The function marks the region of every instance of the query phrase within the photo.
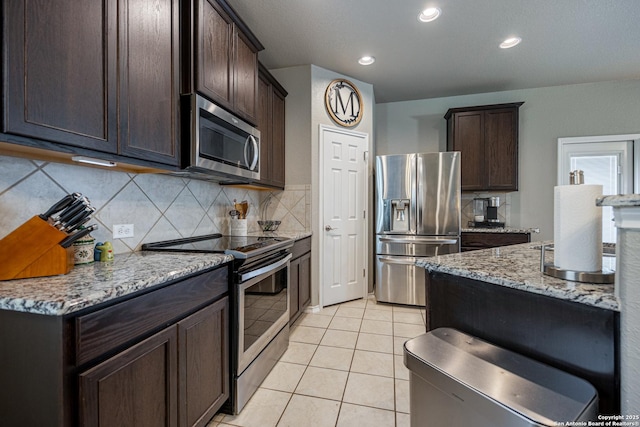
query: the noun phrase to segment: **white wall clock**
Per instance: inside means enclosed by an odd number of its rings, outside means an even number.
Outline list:
[[[333,120],[341,126],[350,127],[356,126],[362,118],[363,110],[362,98],[361,94],[355,85],[349,81],[344,79],[334,79],[328,86],[325,93],[325,106],[327,111]]]

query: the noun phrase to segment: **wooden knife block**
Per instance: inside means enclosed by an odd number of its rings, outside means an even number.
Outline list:
[[[47,221],[42,220],[39,216],[35,216],[16,229],[0,241],[0,280],[38,277],[65,274],[69,273],[74,267],[74,251],[72,246],[65,249],[58,244],[68,235],[50,225]]]

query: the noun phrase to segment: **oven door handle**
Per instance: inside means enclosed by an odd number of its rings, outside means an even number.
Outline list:
[[[250,271],[244,274],[241,274],[239,278],[241,284],[255,277],[270,273],[281,268],[288,263],[292,259],[292,254],[288,254],[286,257],[274,263],[258,269]]]

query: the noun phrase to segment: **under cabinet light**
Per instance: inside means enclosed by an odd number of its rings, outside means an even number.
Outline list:
[[[115,162],[99,159],[82,156],[73,156],[71,159],[76,162],[95,165],[99,166],[110,167],[114,167],[118,165]]]

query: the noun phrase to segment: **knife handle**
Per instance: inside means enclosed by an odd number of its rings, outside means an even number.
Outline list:
[[[63,226],[73,217],[78,213],[85,207],[85,202],[81,199],[77,199],[70,205],[66,208],[58,215],[57,219],[54,224],[54,226],[62,225]]]
[[[55,213],[63,209],[72,204],[75,199],[75,195],[80,193],[75,193],[73,194],[69,194],[65,196],[53,205],[44,213],[39,215],[40,218],[46,221]]]
[[[88,234],[98,228],[97,224],[93,224],[93,225],[78,231],[62,240],[59,244],[64,248],[66,248],[72,245],[76,241],[82,237],[86,236]]]
[[[62,226],[59,230],[69,232],[76,228],[80,222],[90,215],[96,210],[92,207],[83,207],[85,208],[76,213],[73,217],[69,218],[65,221],[64,220]]]
[[[79,221],[74,225],[65,230],[64,231],[68,233],[71,233],[78,229],[88,222],[91,218],[90,216],[92,212],[88,212],[86,217],[85,217]]]

